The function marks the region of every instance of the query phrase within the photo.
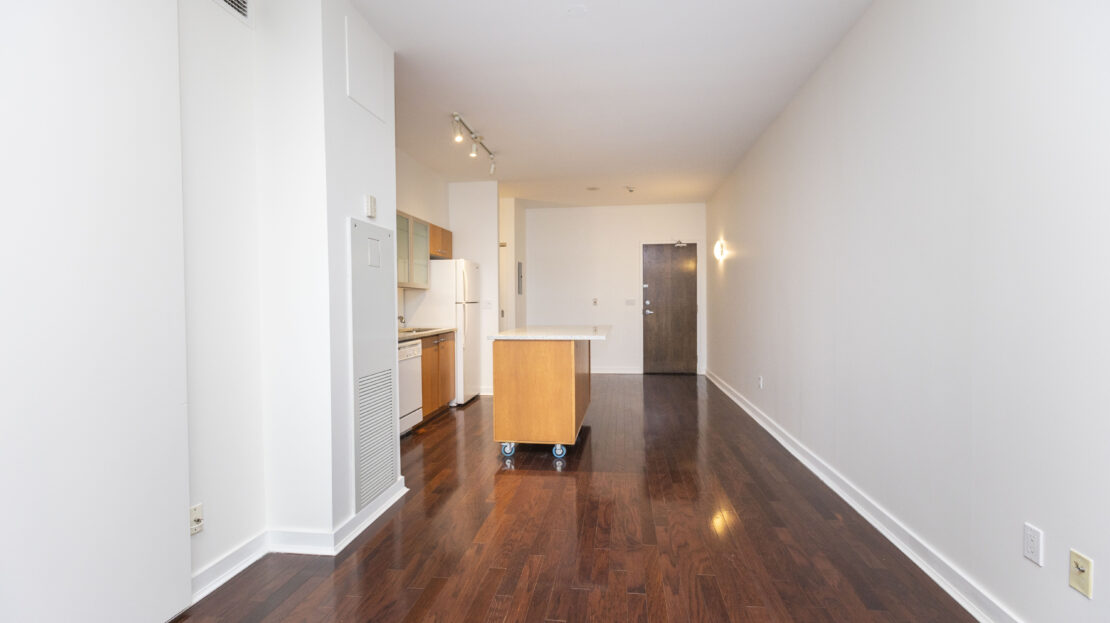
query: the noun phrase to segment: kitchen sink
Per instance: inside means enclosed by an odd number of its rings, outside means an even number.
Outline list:
[[[397,331],[400,333],[415,333],[428,331],[436,329],[433,328],[402,328]]]

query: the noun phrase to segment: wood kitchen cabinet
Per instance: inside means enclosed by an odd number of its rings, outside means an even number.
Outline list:
[[[425,418],[442,410],[455,398],[455,332],[451,332],[422,338],[422,410]]]
[[[452,249],[453,235],[451,231],[431,224],[430,241],[430,254],[432,258],[439,259],[452,259]]]

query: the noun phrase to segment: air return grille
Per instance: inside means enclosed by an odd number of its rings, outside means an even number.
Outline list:
[[[247,0],[223,0],[224,3],[245,18],[248,16],[248,4]]]
[[[356,508],[360,510],[382,493],[397,480],[395,450],[397,443],[392,420],[394,416],[393,393],[393,369],[384,370],[357,379],[356,396],[356,444],[355,448]]]

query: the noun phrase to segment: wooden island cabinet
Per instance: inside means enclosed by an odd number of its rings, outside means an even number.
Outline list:
[[[610,326],[534,326],[505,331],[493,336],[494,398],[494,440],[500,442],[503,456],[511,456],[515,451],[517,443],[554,444],[552,452],[557,459],[566,454],[566,446],[575,444],[590,401],[590,341],[605,339]]]

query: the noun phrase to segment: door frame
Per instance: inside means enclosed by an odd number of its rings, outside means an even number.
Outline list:
[[[666,240],[652,239],[640,240],[637,247],[638,257],[638,266],[637,281],[639,293],[639,315],[637,326],[640,341],[639,374],[643,373],[643,322],[644,317],[643,274],[643,245],[674,244],[679,241],[697,245],[696,296],[696,327],[697,355],[696,374],[705,375],[708,354],[706,337],[707,329],[707,275],[706,271],[707,251],[704,235],[694,238],[677,237]]]

